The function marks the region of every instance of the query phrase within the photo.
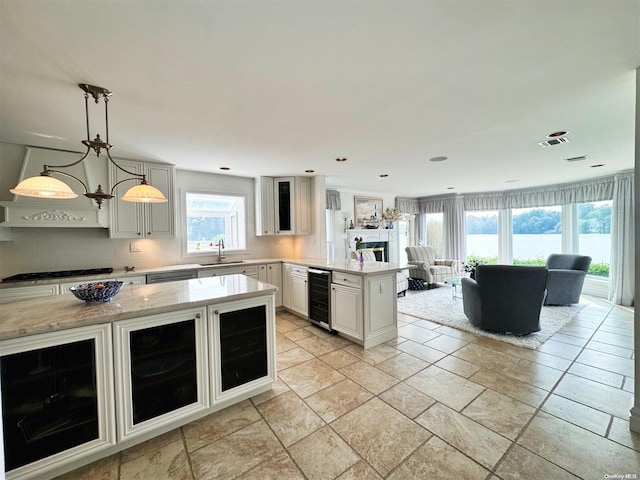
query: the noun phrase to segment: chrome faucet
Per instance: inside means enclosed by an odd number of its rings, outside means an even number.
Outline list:
[[[221,238],[217,246],[218,246],[218,263],[221,263],[222,261],[225,257],[226,256],[222,255],[222,250],[225,248],[223,239]]]

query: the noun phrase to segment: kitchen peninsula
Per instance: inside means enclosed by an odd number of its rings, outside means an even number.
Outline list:
[[[334,330],[367,348],[397,337],[395,277],[399,267],[385,263],[331,262],[321,259],[274,260],[269,259],[210,266],[191,265],[162,267],[154,272],[196,268],[199,278],[141,286],[126,282],[109,304],[86,304],[69,293],[6,302],[0,310],[0,350],[2,366],[3,421],[7,478],[49,478],[129,447],[270,389],[276,378],[275,341],[275,309],[278,287],[260,280],[263,270],[273,269],[281,287],[283,307],[295,312],[295,305],[305,305],[297,314],[307,317],[307,270],[320,268],[329,274],[331,316]],[[28,280],[23,288],[54,284],[61,279]],[[9,290],[26,282],[6,282],[0,288]],[[124,272],[114,272],[101,277],[126,279]],[[246,273],[228,274],[232,269]],[[144,270],[129,275],[145,275]]]
[[[50,478],[158,435],[262,392],[269,390],[276,377],[274,286],[236,274],[143,286],[126,285],[108,304],[85,304],[70,293],[5,303],[0,311],[0,345],[2,373],[2,408],[6,477],[10,479],[25,478]]]

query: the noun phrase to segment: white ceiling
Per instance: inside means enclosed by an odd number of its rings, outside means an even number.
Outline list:
[[[350,191],[415,196],[512,189],[609,175],[634,166],[635,69],[640,65],[640,4],[639,0],[589,1],[281,1],[41,1],[0,0],[0,141],[78,151],[85,136],[83,94],[77,83],[95,84],[114,91],[109,104],[111,142],[114,156],[170,162],[181,168],[244,176],[305,174],[307,168],[327,177],[327,185]],[[543,149],[537,144],[555,130],[569,130],[570,143]],[[570,163],[563,159],[589,154],[587,161]],[[427,161],[443,154],[450,159],[439,164]],[[347,163],[335,162],[336,157],[348,157]]]

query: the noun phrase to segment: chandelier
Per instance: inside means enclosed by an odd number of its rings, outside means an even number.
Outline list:
[[[105,88],[84,84],[78,86],[84,91],[87,138],[81,142],[87,147],[86,153],[77,161],[64,165],[44,165],[43,170],[38,176],[30,177],[22,181],[14,188],[9,190],[12,194],[41,198],[65,199],[74,198],[78,196],[67,184],[53,177],[52,173],[71,178],[83,185],[85,197],[95,200],[100,210],[102,207],[102,203],[106,200],[114,198],[114,190],[122,183],[130,181],[136,181],[140,183],[132,187],[120,198],[125,201],[147,203],[168,202],[160,190],[148,184],[146,180],[146,175],[128,171],[116,163],[110,154],[110,149],[114,147],[109,142],[108,109],[108,100],[113,93]],[[94,192],[90,192],[87,185],[80,179],[66,172],[59,170],[77,165],[88,157],[92,149],[98,158],[104,150],[109,161],[120,170],[131,176],[114,184],[109,193],[104,192],[100,184]],[[101,137],[98,133],[95,139],[91,140],[89,117],[89,98],[90,94],[97,105],[102,98],[104,102],[105,116],[106,142]]]

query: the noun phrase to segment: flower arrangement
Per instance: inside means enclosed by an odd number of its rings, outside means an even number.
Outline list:
[[[363,238],[361,237],[355,237],[355,243],[356,251],[360,251],[363,246]]]
[[[485,262],[476,258],[471,257],[468,261],[463,264],[464,270],[465,272],[469,273],[471,278],[475,278],[475,273],[477,266],[481,265]]]
[[[385,221],[392,222],[393,222],[399,219],[402,215],[398,209],[396,208],[388,208],[382,213],[382,217]]]

